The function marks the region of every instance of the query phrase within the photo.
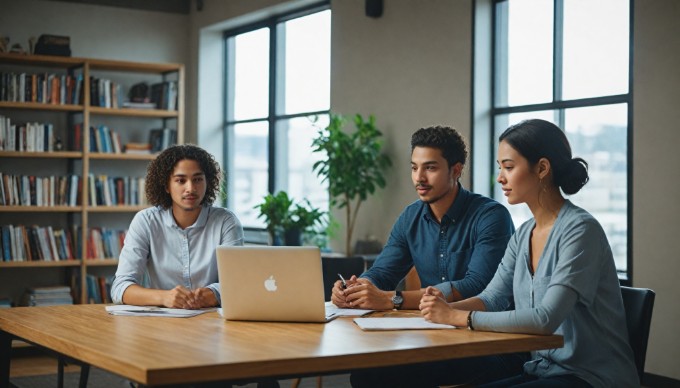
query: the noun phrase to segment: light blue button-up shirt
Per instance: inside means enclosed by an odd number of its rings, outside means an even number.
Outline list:
[[[111,290],[111,296],[114,303],[120,304],[125,290],[132,284],[142,285],[145,273],[148,273],[149,288],[169,290],[179,285],[192,290],[204,287],[211,289],[221,304],[215,249],[219,245],[234,246],[243,245],[243,229],[239,220],[232,212],[224,208],[204,206],[196,222],[185,229],[180,228],[174,220],[171,209],[165,209],[158,207],[148,208],[137,213],[131,223],[122,248],[116,273]]]
[[[459,191],[455,200],[444,216],[440,225],[432,214],[427,204],[419,200],[406,207],[395,223],[387,243],[371,268],[360,276],[368,279],[378,288],[384,290],[394,290],[399,281],[407,274],[412,266],[416,268],[422,287],[434,286],[441,290],[447,297],[456,289],[464,298],[475,296],[484,289],[493,276],[499,264],[514,228],[509,212],[503,205],[489,198],[470,192],[459,185]]]

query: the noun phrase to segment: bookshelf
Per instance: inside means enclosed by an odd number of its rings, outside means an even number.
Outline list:
[[[81,93],[77,93],[78,86],[66,86],[60,97],[54,93],[50,102],[36,102],[30,86],[25,86],[23,101],[6,101],[0,89],[0,115],[17,123],[37,122],[54,123],[50,138],[45,128],[45,150],[59,136],[62,140],[62,148],[49,151],[32,151],[3,148],[0,152],[0,173],[6,175],[39,177],[46,180],[56,175],[79,176],[77,185],[73,181],[75,203],[53,203],[53,197],[42,195],[44,203],[33,202],[33,195],[26,203],[8,205],[0,202],[0,226],[13,225],[48,227],[72,232],[72,240],[76,242],[70,258],[55,260],[28,259],[26,252],[23,256],[26,260],[6,260],[5,251],[0,251],[0,297],[10,297],[14,303],[19,303],[22,291],[16,287],[42,286],[40,278],[60,279],[56,283],[79,287],[76,303],[88,303],[86,276],[90,273],[103,271],[112,276],[117,264],[117,257],[88,258],[88,239],[92,228],[106,228],[110,218],[117,224],[117,229],[124,231],[136,212],[146,207],[143,201],[127,203],[132,194],[125,194],[125,200],[109,205],[91,203],[94,177],[112,174],[127,175],[126,185],[134,178],[144,177],[147,164],[155,155],[138,153],[100,152],[94,151],[90,131],[91,127],[115,125],[121,146],[127,142],[148,142],[150,130],[160,127],[175,130],[177,144],[184,144],[184,68],[183,64],[133,62],[84,58],[35,55],[20,55],[0,53],[0,73],[26,74],[23,79],[34,78],[30,85],[36,84],[34,75],[59,77],[65,86],[80,78]],[[176,102],[174,109],[140,109],[125,108],[120,104],[130,87],[138,82],[173,84]],[[104,105],[90,99],[102,94],[94,94],[103,84],[92,80],[104,79],[118,86],[115,93],[106,87],[110,98]],[[83,130],[78,142],[73,141],[78,124]],[[46,185],[52,193],[59,190],[50,180]],[[139,185],[136,194],[141,198],[144,194]],[[80,279],[76,284],[69,284],[72,279]],[[50,82],[38,81],[42,86]],[[24,251],[32,251],[29,244]],[[24,140],[24,149],[29,140]],[[135,177],[127,176],[132,171]]]

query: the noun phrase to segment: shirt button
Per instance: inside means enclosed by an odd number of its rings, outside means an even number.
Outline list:
[[[445,277],[442,277],[441,280],[444,281],[445,281]]]
[[[442,254],[440,254],[440,257],[444,257],[444,255]]]

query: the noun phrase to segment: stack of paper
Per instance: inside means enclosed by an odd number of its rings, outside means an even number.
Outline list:
[[[211,311],[217,310],[214,308],[192,310],[168,308],[150,306],[116,305],[110,306],[106,306],[106,310],[110,315],[133,316],[143,316],[166,317],[192,317]]]
[[[355,318],[354,321],[362,330],[396,330],[419,329],[454,329],[457,327],[449,325],[433,323],[427,321],[423,318],[419,317],[414,318],[392,317],[381,317],[379,318]]]

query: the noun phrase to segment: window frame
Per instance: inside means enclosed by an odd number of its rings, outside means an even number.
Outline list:
[[[229,128],[239,124],[244,124],[258,122],[267,122],[268,128],[268,192],[273,194],[277,189],[277,183],[281,176],[288,174],[277,163],[277,159],[281,150],[277,146],[277,140],[276,131],[278,123],[296,118],[330,115],[330,107],[326,110],[300,112],[292,114],[277,114],[277,100],[281,77],[276,76],[279,69],[278,58],[278,36],[277,25],[288,21],[331,9],[330,0],[323,0],[294,10],[278,14],[259,21],[224,31],[222,36],[224,48],[224,81],[222,131],[224,138],[222,145],[222,164],[228,172],[232,170],[232,164],[230,160],[231,150],[235,140]],[[262,117],[238,120],[234,119],[234,113],[230,108],[233,98],[229,67],[234,65],[234,60],[230,56],[230,39],[238,35],[254,31],[263,28],[269,28],[269,91],[267,117]],[[226,198],[222,199],[222,206],[233,207],[230,201],[230,191],[231,185],[228,176],[226,187]],[[256,233],[266,229],[248,226],[243,228],[248,231]]]
[[[626,271],[619,273],[619,279],[622,285],[632,285],[633,267],[633,214],[632,210],[633,198],[633,103],[634,99],[633,74],[634,0],[629,0],[629,22],[628,93],[567,100],[562,100],[562,84],[563,74],[562,63],[564,7],[564,0],[553,0],[553,69],[552,76],[553,90],[551,102],[512,106],[497,106],[497,96],[502,85],[498,85],[499,63],[496,53],[508,47],[499,47],[498,33],[503,33],[497,29],[499,20],[498,5],[510,0],[476,0],[476,5],[473,11],[473,21],[480,24],[480,18],[491,16],[490,36],[478,36],[487,33],[475,27],[473,36],[475,51],[472,64],[477,64],[475,58],[481,54],[476,51],[489,49],[490,63],[482,63],[482,68],[488,71],[490,79],[486,83],[490,85],[491,92],[488,100],[479,105],[489,104],[486,116],[479,126],[475,126],[480,108],[473,109],[473,133],[476,138],[490,139],[488,149],[475,147],[488,156],[476,159],[478,162],[486,164],[488,169],[483,175],[489,174],[492,178],[496,176],[495,169],[496,163],[494,159],[496,143],[495,134],[495,123],[498,116],[517,113],[551,110],[556,112],[556,124],[561,128],[565,127],[565,110],[572,108],[594,107],[603,105],[620,104],[627,104],[627,165],[626,169],[627,205],[626,213],[627,221],[627,246]],[[488,179],[481,178],[474,181],[488,182],[488,186],[478,188],[493,197],[494,193],[495,179]],[[478,83],[475,77],[485,76],[473,70],[473,78],[475,86],[473,90],[473,105],[480,100],[475,98],[475,92],[484,93],[480,86],[485,82]]]

